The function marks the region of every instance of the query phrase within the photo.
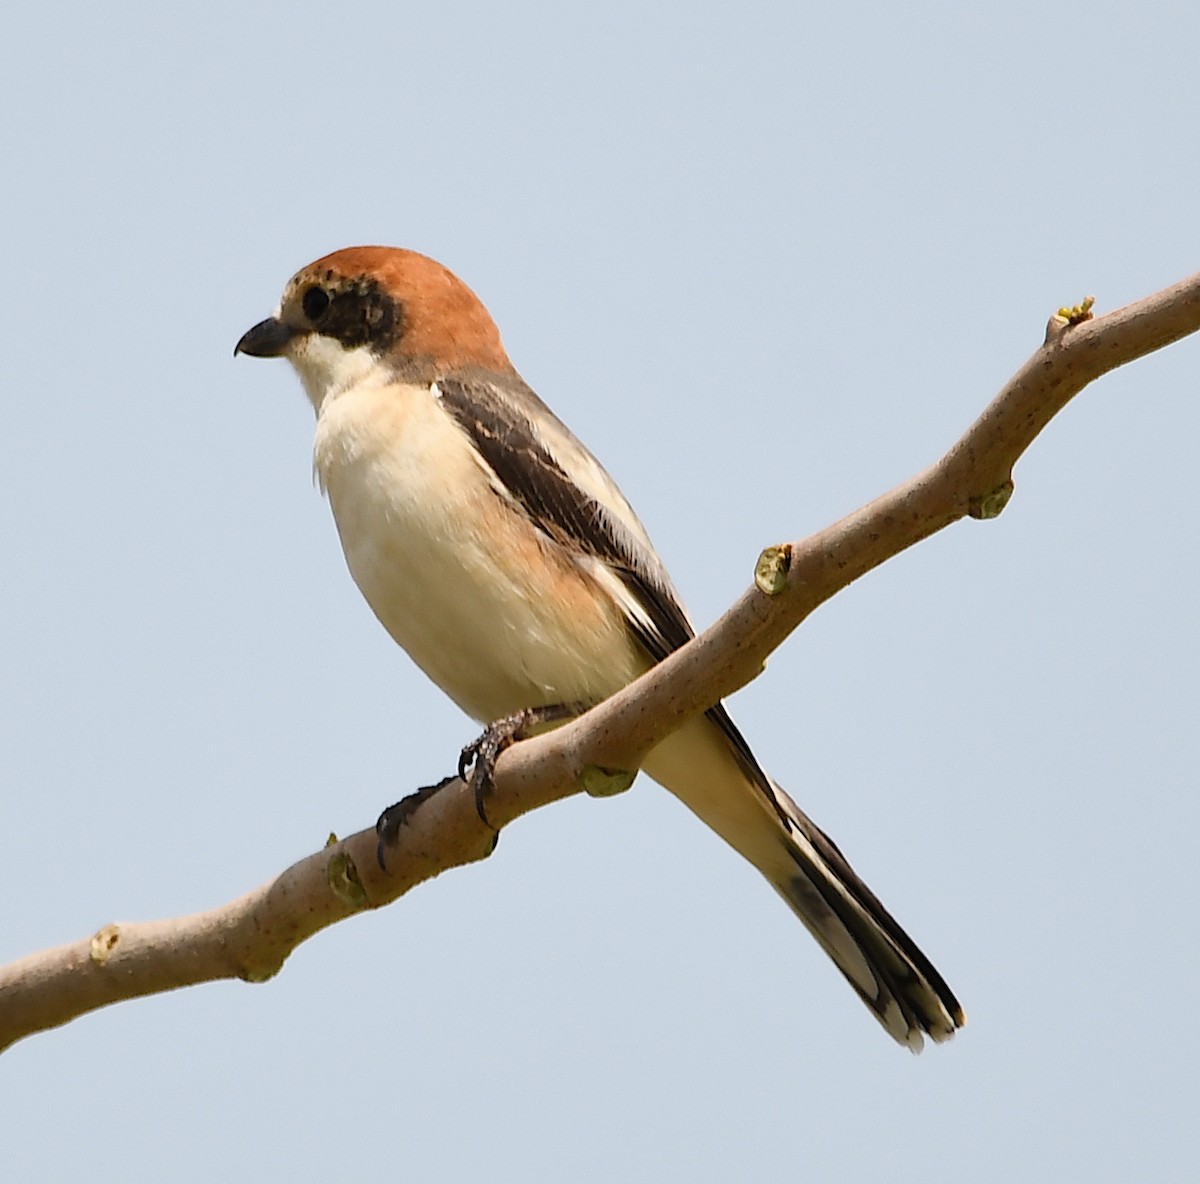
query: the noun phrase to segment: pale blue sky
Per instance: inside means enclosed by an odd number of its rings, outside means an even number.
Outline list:
[[[508,5],[136,5],[13,9],[3,39],[5,456],[0,476],[0,841],[5,871],[0,960],[85,935],[106,922],[195,912],[236,896],[450,766],[473,728],[395,649],[358,598],[308,470],[312,414],[287,367],[231,358],[239,334],[271,310],[288,275],[320,253],[359,241],[406,244],[446,261],[489,303],[521,372],[607,463],[647,523],[699,622],[709,623],[747,584],[760,547],[823,526],[939,455],[1037,344],[1052,309],[1093,292],[1102,311],[1175,281],[1199,265],[1198,14],[1193,5],[798,5],[574,6]],[[890,1043],[769,888],[650,782],[613,801],[572,800],[511,827],[494,858],[316,938],[266,987],[220,984],[116,1007],[19,1044],[0,1059],[0,1175],[25,1181],[410,1180],[724,1181],[757,1179],[962,1181],[1196,1179],[1198,865],[1195,484],[1200,342],[1190,340],[1101,381],[1059,418],[1018,468],[1016,499],[994,524],[962,523],[876,572],[814,616],[731,707],[765,764],[831,833],[940,968],[968,1009],[969,1028],[916,1061]]]

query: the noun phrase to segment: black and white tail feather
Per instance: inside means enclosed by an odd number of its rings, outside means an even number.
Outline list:
[[[789,853],[796,863],[797,873],[791,880],[773,885],[835,963],[848,982],[893,1038],[917,1052],[921,1051],[924,1033],[936,1042],[947,1041],[966,1020],[960,1005],[940,974],[854,870],[831,839],[814,824],[777,785],[773,784],[776,799],[789,817]]]
[[[785,866],[781,875],[774,861],[752,859],[834,962],[851,986],[895,1040],[920,1053],[925,1034],[936,1042],[947,1040],[966,1022],[964,1012],[941,975],[856,872],[833,840],[819,828],[775,781],[766,775],[722,704],[710,711],[709,718],[716,723],[747,780],[771,803],[781,825],[777,834],[794,866],[794,874]]]
[[[893,1040],[919,1053],[927,1036],[937,1043],[948,1039],[965,1023],[964,1011],[938,971],[850,865],[838,847],[759,766],[722,705],[685,726],[648,755],[644,770],[668,789],[758,869],[807,928]],[[701,766],[696,763],[698,750],[708,757]]]

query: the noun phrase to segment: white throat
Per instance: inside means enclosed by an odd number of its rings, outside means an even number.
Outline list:
[[[389,372],[366,345],[348,349],[335,339],[311,332],[297,338],[288,346],[287,357],[297,372],[316,413],[320,416],[324,403],[351,388],[388,382]]]

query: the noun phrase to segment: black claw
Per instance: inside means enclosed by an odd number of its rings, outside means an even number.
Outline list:
[[[472,784],[475,805],[478,816],[484,824],[498,836],[498,829],[491,822],[487,815],[483,800],[485,795],[490,793],[493,787],[493,780],[491,775],[474,777]]]
[[[494,767],[500,753],[515,740],[520,727],[515,717],[507,717],[503,720],[492,724],[479,738],[464,748],[460,761],[460,775],[472,789],[477,815],[488,829],[496,830],[487,815],[483,799],[492,792],[494,785]]]
[[[455,777],[446,777],[437,783],[429,786],[421,787],[386,809],[380,814],[375,827],[378,838],[376,855],[381,870],[387,871],[385,854],[387,848],[396,844],[401,826],[406,825],[419,806],[431,796],[446,785],[455,780]]]
[[[553,705],[525,709],[490,723],[479,737],[463,748],[458,763],[459,777],[472,787],[477,812],[483,823],[491,829],[496,830],[487,815],[483,801],[493,788],[495,764],[500,754],[515,741],[525,738],[531,730],[545,724],[558,722],[579,714],[587,708],[585,704]]]
[[[463,747],[458,758],[457,769],[457,775],[460,780],[467,782],[468,772],[476,757],[482,737]]]

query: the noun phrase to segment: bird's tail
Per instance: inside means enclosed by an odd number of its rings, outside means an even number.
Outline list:
[[[649,754],[643,769],[684,803],[761,872],[795,912],[890,1035],[900,1043],[919,1053],[925,1034],[935,1041],[944,1041],[966,1022],[961,1006],[939,973],[849,864],[838,848],[760,768],[722,707],[683,726]]]

